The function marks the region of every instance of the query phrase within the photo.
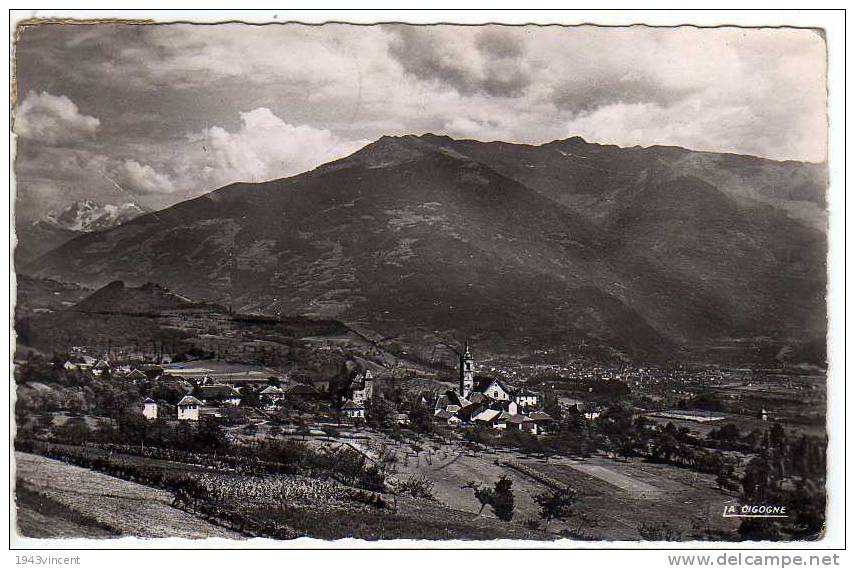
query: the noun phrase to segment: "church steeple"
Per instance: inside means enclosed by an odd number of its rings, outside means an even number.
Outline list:
[[[466,399],[472,392],[474,388],[474,359],[470,351],[468,342],[466,342],[464,352],[460,357],[460,395]]]

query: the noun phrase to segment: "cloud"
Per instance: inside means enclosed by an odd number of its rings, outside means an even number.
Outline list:
[[[578,135],[590,141],[605,143],[619,142],[627,146],[675,145],[697,150],[763,155],[782,160],[797,158],[817,162],[825,160],[825,147],[823,143],[824,125],[820,117],[814,125],[806,128],[804,138],[796,139],[786,136],[787,127],[767,120],[747,101],[726,105],[708,105],[701,97],[694,97],[673,105],[663,106],[656,103],[616,103],[599,107],[594,110],[580,113],[566,124],[566,136]]]
[[[444,131],[454,138],[463,138],[487,141],[503,140],[509,137],[509,128],[498,119],[483,119],[473,118],[466,116],[460,116],[452,119],[444,124]]]
[[[111,169],[111,173],[118,185],[133,193],[142,194],[170,194],[175,192],[175,186],[172,180],[166,175],[158,172],[150,165],[142,164],[135,160],[125,160]]]
[[[624,73],[600,73],[583,75],[560,82],[550,87],[549,98],[557,108],[573,112],[588,111],[616,103],[651,103],[666,105],[680,101],[696,90],[691,87],[665,88],[654,79],[635,71],[628,71]]]
[[[514,26],[298,25],[96,25],[31,26],[23,30],[14,50],[19,93],[28,93],[17,108],[18,152],[15,167],[21,199],[31,192],[33,211],[43,210],[42,197],[52,194],[56,200],[90,197],[109,204],[133,191],[146,206],[163,207],[235,181],[266,180],[296,174],[345,155],[379,136],[431,132],[469,138],[536,144],[578,134],[595,141],[623,145],[671,144],[706,150],[747,153],[779,159],[822,160],[826,137],[825,44],[820,36],[809,30],[781,29]],[[105,176],[123,185],[120,191]]]
[[[19,105],[15,119],[14,130],[21,137],[38,141],[48,145],[62,145],[93,138],[100,124],[100,120],[94,117],[81,114],[77,106],[67,96],[56,96],[44,91],[40,93],[31,91]]]
[[[240,113],[241,127],[235,132],[230,132],[218,125],[205,130],[197,144],[201,144],[204,153],[193,157],[193,162],[198,161],[210,180],[220,184],[241,181],[258,182],[298,174],[324,163],[350,154],[368,141],[346,141],[328,130],[315,128],[307,125],[296,126],[285,122],[267,108],[260,107],[248,112]]]
[[[85,148],[48,146],[22,138],[18,143],[15,167],[15,214],[18,219],[42,219],[47,211],[63,209],[75,201],[90,199],[106,204],[120,204],[132,201],[153,207],[161,207],[181,199],[180,188],[163,180],[167,176],[159,166],[149,164],[141,159],[136,161],[139,167],[126,163],[125,159],[116,158]],[[173,194],[152,192],[174,189]]]
[[[517,97],[522,95],[530,84],[531,79],[524,56],[524,43],[518,38],[495,28],[486,28],[474,36],[469,33],[460,33],[461,28],[424,28],[402,25],[391,25],[386,28],[392,33],[393,39],[389,47],[389,53],[409,75],[423,81],[432,82],[444,87],[453,89],[463,95],[482,94],[499,97]]]
[[[505,31],[501,28],[494,28],[488,27],[480,31],[476,37],[475,44],[478,50],[482,53],[496,60],[520,58],[524,55],[525,51],[524,43],[521,37],[510,34]]]

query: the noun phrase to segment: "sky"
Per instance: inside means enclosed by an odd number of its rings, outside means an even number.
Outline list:
[[[816,31],[791,29],[487,26],[164,24],[155,25],[51,24],[23,28],[15,45],[17,92],[13,130],[16,136],[16,216],[34,220],[84,198],[115,205],[132,201],[153,208],[165,207],[237,181],[261,181],[294,175],[349,154],[383,135],[435,133],[460,138],[539,144],[578,135],[589,141],[627,146],[676,145],[693,149],[818,162],[826,158],[826,47]]]

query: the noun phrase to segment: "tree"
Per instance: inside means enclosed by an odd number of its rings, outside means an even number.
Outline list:
[[[197,430],[195,439],[197,444],[203,448],[216,450],[224,448],[227,444],[226,436],[219,421],[216,417],[211,417],[205,416],[200,423]]]
[[[666,428],[666,429],[659,433],[654,443],[653,452],[654,458],[660,459],[666,461],[670,461],[675,453],[678,445],[674,433]],[[670,426],[673,427],[673,423],[669,423]]]
[[[85,421],[81,420],[69,420],[63,425],[56,429],[56,434],[59,439],[74,444],[83,444],[92,438],[92,431]]]
[[[690,408],[707,411],[725,411],[724,404],[716,394],[712,392],[705,392],[700,394],[690,401],[688,405]]]
[[[782,453],[786,448],[788,443],[786,433],[784,429],[780,423],[775,423],[769,431],[769,438],[770,446],[775,450]]]
[[[619,405],[612,405],[603,413],[597,419],[597,423],[604,434],[614,441],[619,440],[631,434],[633,426],[632,421],[632,414],[629,409]]]
[[[367,400],[366,411],[366,415],[367,423],[373,427],[378,428],[389,428],[395,424],[395,413],[396,411],[391,402],[380,396],[377,396]]]
[[[241,402],[243,406],[256,408],[261,406],[260,393],[258,390],[250,386],[246,386],[248,387],[243,388],[241,395],[242,395],[242,400]]]
[[[514,495],[512,489],[512,480],[502,475],[495,484],[491,506],[494,512],[498,518],[504,521],[511,521],[514,511]]]
[[[512,490],[512,481],[505,476],[501,476],[496,482],[493,488],[481,485],[473,481],[469,482],[461,488],[471,488],[481,505],[478,515],[480,515],[486,505],[490,505],[495,515],[500,519],[504,521],[509,521],[513,518],[514,502],[514,496]]]
[[[121,440],[131,444],[142,444],[147,437],[148,423],[147,419],[139,412],[129,411],[117,417],[117,430]]]
[[[428,433],[433,432],[434,428],[434,422],[432,412],[426,407],[417,402],[413,404],[409,413],[410,425],[412,429]]]
[[[731,445],[737,443],[741,437],[740,429],[733,423],[729,423],[718,429],[713,429],[708,435],[710,439]]]
[[[558,398],[550,384],[547,384],[543,391],[542,404],[543,411],[550,415],[554,419],[559,422],[561,422],[563,418],[563,412],[558,400]]]
[[[45,434],[50,434],[53,428],[54,424],[54,417],[50,414],[44,414],[39,416],[36,422],[36,430],[44,433]]]
[[[716,470],[716,484],[720,489],[730,491],[737,490],[739,487],[738,480],[735,473],[735,464],[731,461],[727,459],[720,453],[715,453],[714,458]]]
[[[577,499],[576,491],[569,487],[551,490],[534,496],[534,500],[540,507],[540,516],[545,522],[546,527],[549,523],[553,519],[566,520],[574,514],[574,509]]]
[[[741,483],[743,490],[743,494],[748,501],[755,503],[764,503],[773,483],[771,477],[771,470],[766,458],[761,455],[752,459],[746,467]]]
[[[19,366],[17,375],[19,383],[38,382],[49,382],[53,379],[55,369],[53,365],[40,355],[33,353],[29,353],[26,362]]]

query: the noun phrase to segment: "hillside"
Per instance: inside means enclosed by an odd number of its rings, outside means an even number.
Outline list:
[[[152,313],[193,307],[195,303],[186,297],[173,293],[159,285],[154,283],[146,283],[138,287],[127,287],[123,281],[114,281],[105,286],[83,299],[73,307],[73,310],[84,312],[103,313],[137,314]]]
[[[623,149],[571,139],[538,146],[462,141],[427,135],[383,138],[348,157],[295,177],[258,184],[235,184],[107,231],[81,236],[27,266],[28,271],[98,287],[115,278],[134,283],[156,281],[189,296],[227,303],[240,311],[321,316],[357,323],[413,346],[431,346],[439,339],[468,337],[493,353],[523,354],[542,347],[605,359],[656,361],[707,358],[710,344],[742,340],[744,358],[755,358],[757,338],[795,347],[825,336],[825,237],[809,214],[793,218],[789,210],[805,211],[824,204],[822,167],[694,152],[676,148]]]
[[[41,220],[31,223],[16,224],[15,231],[15,241],[14,258],[17,269],[24,266],[31,261],[80,235],[80,232],[57,226]]]
[[[16,274],[16,290],[17,296],[15,308],[16,314],[22,314],[38,310],[57,310],[69,308],[90,294],[93,290],[73,284],[60,282],[50,279],[34,278],[24,274]]]

